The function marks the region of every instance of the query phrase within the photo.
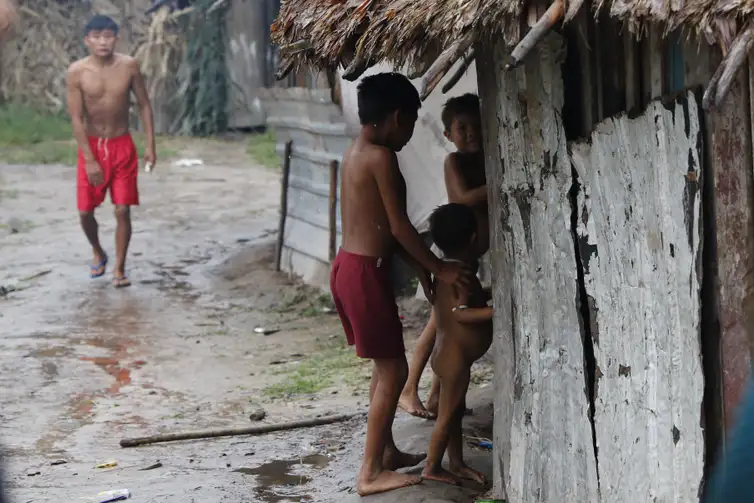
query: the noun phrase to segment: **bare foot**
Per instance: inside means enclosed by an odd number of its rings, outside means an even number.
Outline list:
[[[422,403],[417,394],[413,393],[407,394],[402,393],[399,399],[398,407],[413,416],[425,419],[436,419],[436,413],[433,413],[427,410]]]
[[[420,476],[408,475],[392,471],[386,471],[378,472],[377,476],[371,477],[360,475],[356,487],[357,493],[361,496],[385,492],[418,484],[423,480]]]
[[[464,464],[460,466],[451,466],[450,471],[459,478],[464,479],[471,480],[481,485],[485,485],[487,482],[486,477],[480,472],[472,468]]]
[[[426,402],[425,409],[431,414],[435,416],[437,415],[439,407],[439,396],[433,394],[428,397]]]
[[[401,468],[411,467],[415,466],[425,459],[426,455],[425,453],[415,454],[404,453],[394,448],[390,449],[386,449],[383,459],[383,466],[388,469],[393,470],[397,470]]]
[[[422,473],[422,477],[427,480],[433,480],[438,482],[445,483],[453,485],[461,485],[461,481],[457,476],[441,467],[433,469],[429,467],[425,467]]]

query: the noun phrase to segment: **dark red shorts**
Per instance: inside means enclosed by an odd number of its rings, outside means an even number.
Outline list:
[[[104,183],[99,186],[91,186],[86,172],[83,152],[79,150],[78,154],[77,175],[77,204],[79,211],[90,212],[103,203],[109,188],[112,203],[116,205],[139,205],[139,200],[137,183],[138,167],[138,154],[130,133],[116,138],[103,138],[89,137],[89,143],[95,159],[103,170]]]
[[[355,344],[357,355],[363,358],[378,359],[403,357],[405,353],[402,328],[392,284],[390,262],[382,258],[363,256],[347,252],[341,249],[335,259],[332,268],[330,284],[334,302],[342,322],[349,346]]]

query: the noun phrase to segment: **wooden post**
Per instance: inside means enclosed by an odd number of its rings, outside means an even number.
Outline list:
[[[277,241],[276,256],[276,263],[275,270],[280,272],[281,268],[282,253],[284,244],[284,237],[285,223],[287,215],[287,196],[289,184],[290,166],[292,150],[292,140],[288,140],[285,145],[282,174],[280,206],[280,216]]]
[[[336,255],[337,227],[338,176],[339,162],[333,159],[330,163],[330,181],[329,204],[329,259],[332,263]]]
[[[735,77],[726,100],[719,107],[710,112],[711,136],[710,166],[712,175],[714,202],[715,247],[717,271],[717,284],[719,288],[717,300],[720,335],[720,357],[722,369],[723,404],[724,422],[728,432],[735,419],[735,412],[748,385],[751,361],[750,350],[754,333],[754,216],[752,201],[754,190],[754,177],[752,171],[752,149],[751,116],[748,109],[749,92],[746,72],[741,72]],[[721,59],[720,51],[713,50],[712,67],[716,67]]]
[[[578,302],[577,271],[573,235],[568,224],[573,214],[569,193],[573,177],[560,113],[564,105],[561,59],[564,54],[561,37],[552,32],[537,46],[519,69],[504,72],[509,52],[503,40],[478,45],[477,79],[482,104],[491,233],[490,253],[493,273],[495,377],[494,432],[494,497],[516,502],[570,503],[599,501],[594,441],[589,415],[590,401],[585,389],[584,348]]]

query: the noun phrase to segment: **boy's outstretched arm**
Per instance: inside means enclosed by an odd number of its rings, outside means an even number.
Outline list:
[[[380,156],[371,164],[373,172],[387,216],[392,234],[398,242],[415,261],[435,275],[440,280],[447,283],[453,283],[468,284],[471,273],[467,268],[455,263],[444,263],[435,256],[423,241],[407,216],[405,204],[398,195],[398,182],[400,175],[396,154],[386,149],[380,149],[376,155]]]
[[[487,188],[486,184],[478,188],[470,189],[468,187],[458,165],[457,155],[451,154],[446,157],[444,164],[444,169],[446,189],[450,200],[462,204],[469,206],[473,206],[483,203],[487,201]]]
[[[132,76],[132,89],[136,99],[147,140],[144,156],[146,162],[154,165],[156,161],[156,156],[153,113],[145,82],[137,60],[134,59],[129,62]]]
[[[426,297],[432,305],[434,302],[434,287],[431,275],[428,269],[425,268],[417,261],[401,246],[399,246],[398,253],[410,267],[414,270],[423,289]]]

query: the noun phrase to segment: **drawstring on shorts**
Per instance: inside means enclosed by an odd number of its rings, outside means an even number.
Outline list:
[[[98,138],[97,143],[97,147],[98,153],[103,152],[104,152],[104,156],[101,157],[103,161],[108,159],[109,152],[108,151],[108,143],[109,139],[107,138]]]

